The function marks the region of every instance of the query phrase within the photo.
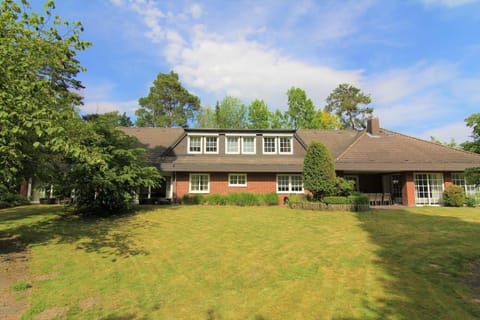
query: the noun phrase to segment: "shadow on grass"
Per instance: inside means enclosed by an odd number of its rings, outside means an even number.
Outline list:
[[[472,273],[480,274],[480,269],[472,272],[471,268],[480,258],[480,223],[464,221],[454,217],[429,215],[403,210],[379,210],[357,215],[363,229],[368,232],[370,238],[378,247],[376,254],[378,258],[375,262],[385,272],[375,276],[384,289],[384,300],[364,303],[366,318],[381,319],[480,319],[480,288],[471,281]]]
[[[143,228],[148,227],[148,222],[137,223],[132,216],[146,212],[154,208],[140,208],[134,212],[129,214],[106,217],[83,217],[65,213],[60,206],[33,206],[31,207],[19,207],[0,212],[0,224],[8,221],[5,228],[0,229],[0,255],[23,251],[26,246],[46,244],[51,241],[58,243],[77,243],[76,248],[90,252],[97,252],[117,258],[125,258],[138,255],[147,255],[148,251],[144,250],[140,245],[134,242],[132,236]],[[43,216],[37,221],[29,222],[28,217]],[[176,210],[176,207],[161,207],[162,211]]]

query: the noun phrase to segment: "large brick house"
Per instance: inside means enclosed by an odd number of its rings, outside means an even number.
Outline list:
[[[440,205],[442,190],[452,183],[465,186],[467,192],[473,192],[473,187],[465,185],[463,172],[466,168],[480,166],[480,155],[458,150],[380,128],[378,119],[371,119],[365,131],[345,130],[277,130],[221,129],[141,128],[127,128],[121,129],[126,133],[137,138],[143,146],[149,149],[151,162],[159,168],[165,178],[161,189],[144,191],[143,197],[154,198],[178,199],[187,194],[222,194],[241,191],[259,193],[277,192],[282,202],[289,194],[303,194],[307,192],[303,187],[302,176],[303,159],[309,144],[313,141],[319,141],[325,144],[334,158],[337,175],[354,180],[358,191],[369,193],[390,193],[394,203],[410,206],[421,205]]]

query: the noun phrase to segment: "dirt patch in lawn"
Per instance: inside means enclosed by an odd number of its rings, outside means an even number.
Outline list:
[[[16,291],[12,288],[16,283],[23,282],[29,284],[28,277],[29,277],[28,262],[30,258],[30,253],[27,249],[16,237],[6,234],[0,233],[0,319],[18,319],[27,308],[31,289],[26,288]]]
[[[68,312],[69,308],[65,306],[66,307],[55,307],[47,309],[42,312],[36,316],[35,316],[34,320],[49,320],[57,318],[64,318]]]

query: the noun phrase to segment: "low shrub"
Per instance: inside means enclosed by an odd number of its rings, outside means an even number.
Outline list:
[[[239,192],[237,193],[232,193],[228,194],[228,203],[233,205],[244,206],[250,206],[258,205],[262,204],[258,196],[254,194],[245,192]]]
[[[278,205],[279,203],[279,199],[278,194],[274,193],[276,192],[271,192],[262,195],[263,204],[270,206]]]
[[[447,187],[443,193],[443,201],[445,206],[454,207],[462,207],[465,202],[465,194],[464,189],[460,186],[456,185],[452,185],[448,187]]]
[[[326,196],[328,197],[324,197],[322,201],[323,202],[326,204],[351,204],[350,200],[348,197],[344,196]]]
[[[183,196],[181,202],[183,204],[192,204],[190,205],[202,204],[205,202],[205,198],[204,196],[199,194],[197,195],[189,195],[187,194]]]
[[[5,208],[17,206],[26,205],[30,204],[29,200],[25,197],[18,194],[13,193],[9,192],[4,193],[0,194],[0,208]]]
[[[14,283],[12,287],[14,291],[23,291],[28,289],[31,288],[31,285],[27,282],[25,280],[21,280],[15,283]]]
[[[348,197],[349,200],[351,204],[360,205],[368,205],[369,203],[369,198],[367,194],[360,193],[356,193],[349,196]]]
[[[208,204],[215,205],[226,205],[228,201],[227,196],[218,194],[212,194],[208,196],[207,195],[206,201]]]
[[[466,196],[465,199],[465,205],[469,207],[475,207],[476,205],[476,198],[473,196]]]
[[[305,202],[312,201],[314,200],[306,196],[302,196],[295,194],[293,194],[288,196],[288,202]]]

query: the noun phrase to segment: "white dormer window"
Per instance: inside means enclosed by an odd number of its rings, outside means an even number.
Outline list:
[[[264,137],[263,140],[263,153],[266,154],[275,154],[276,152],[276,137]]]
[[[292,154],[292,137],[280,137],[278,138],[279,144],[279,153],[282,154]]]
[[[189,153],[202,153],[202,137],[200,136],[189,136],[188,139],[188,149]]]
[[[205,138],[204,136],[205,142],[205,153],[218,153],[218,137],[216,136],[206,136]]]
[[[240,137],[234,136],[227,136],[226,139],[226,154],[239,154],[240,152]]]
[[[256,152],[256,137],[254,136],[244,136],[246,137],[242,137],[242,153],[245,154],[255,154]]]

